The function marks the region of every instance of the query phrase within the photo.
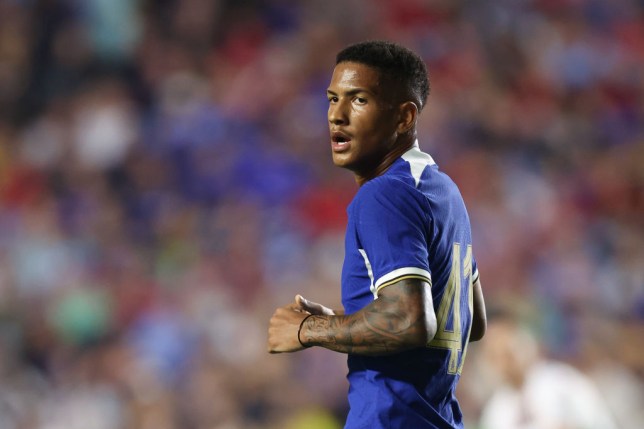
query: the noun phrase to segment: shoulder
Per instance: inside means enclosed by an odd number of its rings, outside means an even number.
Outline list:
[[[411,182],[404,177],[386,174],[375,178],[365,183],[359,190],[356,196],[357,202],[374,201],[374,200],[388,205],[412,200],[419,202],[424,199],[422,193],[414,186],[413,181]]]
[[[362,218],[378,218],[382,220],[386,218],[393,219],[387,215],[398,217],[400,216],[418,218],[426,220],[430,210],[429,204],[426,197],[410,183],[394,175],[384,175],[373,179],[366,183],[360,188],[353,201],[351,210],[355,216]]]
[[[399,191],[405,188],[412,188],[403,178],[398,175],[390,174],[384,174],[368,181],[360,188],[359,193],[363,193],[367,194],[376,192]]]

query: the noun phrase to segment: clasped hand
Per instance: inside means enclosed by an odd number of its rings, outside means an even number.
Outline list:
[[[336,314],[333,310],[318,303],[307,300],[298,294],[293,302],[276,309],[269,322],[268,333],[267,349],[269,353],[275,353],[294,352],[304,349],[298,338],[298,331],[303,320],[309,315],[323,315],[332,316]]]

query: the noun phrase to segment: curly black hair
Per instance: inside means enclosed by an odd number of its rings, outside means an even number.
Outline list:
[[[366,41],[348,46],[336,55],[336,65],[343,62],[353,62],[366,65],[376,69],[392,82],[401,82],[402,90],[418,104],[419,112],[424,107],[430,91],[430,86],[427,69],[423,60],[415,53],[406,47],[387,41]]]

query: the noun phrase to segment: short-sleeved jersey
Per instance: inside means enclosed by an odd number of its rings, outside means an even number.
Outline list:
[[[426,347],[387,356],[375,357],[348,355],[349,400],[350,410],[346,425],[349,429],[406,428],[462,428],[462,415],[453,391],[459,378],[471,327],[472,313],[472,286],[478,274],[472,252],[470,222],[461,194],[452,180],[441,171],[430,156],[420,151],[417,144],[395,161],[385,173],[363,184],[348,208],[348,223],[345,241],[345,257],[342,274],[342,301],[347,314],[355,313],[377,298],[382,289],[406,278],[418,278],[430,283],[438,329],[435,337]]]

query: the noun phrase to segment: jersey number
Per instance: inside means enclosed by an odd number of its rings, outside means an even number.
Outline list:
[[[466,254],[461,264],[461,243],[454,243],[450,276],[436,315],[438,325],[436,335],[428,345],[430,347],[440,348],[449,350],[449,357],[448,374],[461,374],[471,329],[471,322],[467,330],[465,341],[463,343],[463,333],[461,327],[461,297],[462,279],[467,280],[464,285],[467,289],[469,310],[471,315],[473,304],[472,277],[472,250],[471,245],[467,246]],[[448,322],[451,310],[452,317],[451,329],[448,329]]]

